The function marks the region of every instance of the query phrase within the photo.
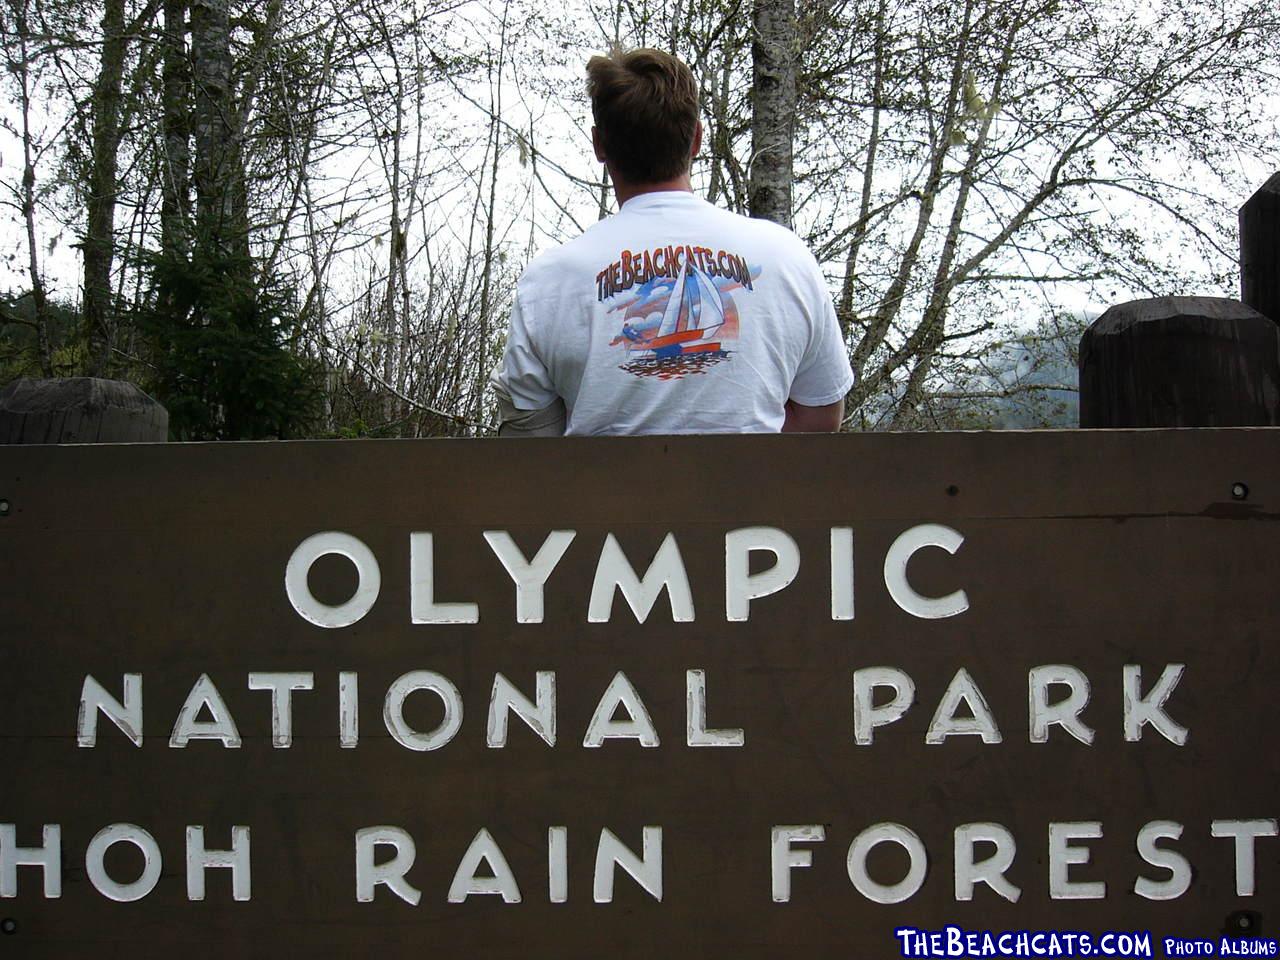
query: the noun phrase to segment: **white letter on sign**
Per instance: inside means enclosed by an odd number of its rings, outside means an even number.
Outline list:
[[[274,748],[289,748],[292,743],[292,727],[291,692],[312,690],[314,681],[313,674],[309,672],[250,672],[248,676],[248,689],[253,690],[271,690],[272,708],[272,742]]]
[[[593,888],[594,901],[598,903],[607,903],[613,901],[615,867],[620,866],[638,882],[653,898],[661,902],[663,894],[662,847],[662,828],[658,826],[644,826],[642,830],[642,856],[638,857],[606,828],[602,829],[596,855]]]
[[[831,527],[830,533],[831,611],[831,620],[836,621],[853,620],[855,616],[854,565],[854,544],[853,529],[848,527]]]
[[[567,854],[567,826],[553,826],[548,829],[548,865],[549,899],[551,903],[563,903],[568,901]]]
[[[1090,682],[1083,672],[1069,665],[1052,664],[1033,667],[1029,672],[1029,735],[1031,743],[1043,743],[1048,741],[1048,728],[1056,723],[1082,743],[1091,745],[1095,733],[1080,720],[1079,714],[1088,704],[1090,697]],[[1048,688],[1053,685],[1067,686],[1070,692],[1064,699],[1052,704],[1048,703]]]
[[[233,901],[249,901],[251,897],[250,831],[248,826],[232,826],[231,831],[232,850],[210,850],[205,847],[203,825],[188,825],[186,829],[186,874],[188,899],[192,901],[203,901],[206,895],[205,870],[209,868],[231,868]]]
[[[1189,731],[1174,721],[1162,708],[1179,681],[1185,669],[1185,664],[1175,663],[1166,665],[1158,681],[1146,698],[1141,696],[1141,665],[1125,665],[1123,669],[1124,699],[1124,735],[1126,741],[1137,741],[1141,739],[1143,726],[1149,723],[1166,739],[1180,747],[1186,744]]]
[[[645,747],[659,747],[659,739],[646,707],[624,672],[619,671],[603,694],[589,723],[583,742],[584,747],[599,748],[605,739],[636,739]],[[630,720],[613,720],[614,715],[620,705],[629,716]]]
[[[797,850],[792,847],[792,842],[820,842],[825,840],[825,827],[817,824],[803,825],[786,825],[774,826],[771,831],[772,898],[774,902],[789,902],[791,897],[791,870],[796,867],[809,867],[812,862],[812,851],[805,849]]]
[[[42,830],[42,846],[26,848],[16,846],[16,824],[0,824],[0,898],[13,898],[17,896],[17,867],[22,866],[37,866],[42,869],[43,881],[43,892],[46,899],[60,898],[62,893],[61,872],[61,833],[59,824],[44,824]]]
[[[226,748],[240,748],[241,740],[235,722],[215,685],[207,674],[202,674],[191,690],[175,722],[169,745],[173,748],[185,748],[191,739],[207,739],[220,740]],[[202,709],[207,709],[211,717],[210,721],[196,720]]]
[[[155,887],[161,877],[162,861],[160,849],[153,837],[145,830],[133,824],[119,823],[104,828],[89,843],[86,854],[86,871],[93,886],[106,897],[116,902],[132,902],[147,896]],[[131,843],[142,852],[144,860],[143,871],[137,880],[131,883],[118,883],[107,874],[104,863],[106,851],[115,844],[121,842]]]
[[[969,823],[957,827],[954,832],[954,896],[957,901],[972,901],[975,884],[985,883],[1000,896],[1013,904],[1020,899],[1020,889],[1007,880],[1004,874],[1013,863],[1016,853],[1016,842],[1012,834],[1002,825],[995,823]],[[995,851],[984,860],[974,861],[974,847],[979,841],[995,845]]]
[[[898,537],[887,552],[884,567],[884,580],[891,597],[900,608],[915,617],[926,619],[938,619],[957,615],[968,609],[969,604],[966,592],[960,589],[941,598],[927,598],[916,592],[909,584],[906,573],[908,562],[916,551],[928,546],[939,547],[954,555],[964,541],[963,535],[951,528],[936,524],[924,524],[909,529]]]
[[[544,615],[544,585],[576,535],[575,531],[554,531],[549,534],[532,561],[527,560],[507,531],[485,531],[483,536],[516,585],[516,620],[520,623],[542,623]]]
[[[410,534],[411,621],[415,624],[471,624],[479,622],[478,604],[468,602],[437,603],[434,597],[434,559],[433,536],[431,532],[415,532]]]
[[[359,716],[358,673],[344,671],[339,673],[339,728],[340,732],[339,745],[343,748],[355,748],[359,741]]]
[[[725,536],[726,620],[731,621],[748,621],[751,600],[761,598],[782,590],[794,580],[800,565],[799,549],[794,539],[784,531],[770,527],[750,527],[732,531]],[[754,551],[768,551],[774,555],[775,561],[770,568],[755,574],[750,574],[750,554]]]
[[[902,717],[913,702],[915,694],[915,684],[905,672],[893,667],[872,667],[855,670],[854,677],[853,711],[855,744],[870,745],[873,740],[873,729],[896,721]],[[890,687],[895,693],[889,702],[879,706],[873,705],[876,687]]]
[[[556,741],[556,702],[555,673],[551,671],[536,671],[536,704],[531,702],[501,673],[496,672],[490,700],[485,744],[491,748],[506,747],[508,732],[508,716],[512,711],[534,732],[550,746],[554,746]]]
[[[504,855],[487,829],[482,828],[476,835],[459,864],[447,895],[448,902],[455,903],[464,902],[469,895],[499,894],[506,903],[521,903],[521,896],[516,880]],[[475,875],[482,860],[493,877],[482,877]]]
[[[1156,882],[1140,875],[1135,881],[1134,892],[1146,899],[1158,901],[1177,899],[1188,890],[1192,881],[1193,873],[1190,862],[1177,851],[1156,847],[1156,839],[1179,839],[1183,832],[1183,825],[1174,821],[1152,821],[1142,826],[1137,838],[1137,851],[1148,864],[1168,870],[1171,876],[1165,880]]]
[[[903,902],[918,892],[925,880],[927,868],[927,853],[918,835],[903,825],[894,823],[879,823],[867,828],[856,837],[849,849],[847,859],[847,870],[853,885],[865,897],[875,903],[888,904]],[[883,885],[871,879],[866,869],[866,860],[872,848],[883,842],[895,843],[907,851],[910,862],[906,876],[897,884]]]
[[[1235,839],[1236,890],[1237,896],[1255,896],[1255,860],[1254,839],[1260,837],[1275,837],[1278,833],[1277,819],[1259,819],[1257,820],[1216,820],[1211,823],[1211,837],[1230,837]]]
[[[962,667],[957,671],[942,698],[926,733],[925,742],[929,744],[942,744],[948,736],[979,734],[984,743],[1000,743],[1002,738],[990,709],[983,695],[966,669]],[[956,716],[962,702],[973,715],[969,718]]]
[[[82,687],[77,727],[77,743],[79,747],[93,747],[96,743],[97,717],[99,710],[109,719],[137,746],[141,747],[143,742],[143,725],[142,674],[125,674],[123,678],[123,705],[102,687],[92,675],[86,675]]]
[[[463,719],[463,705],[460,692],[446,677],[430,671],[411,671],[398,678],[388,689],[384,703],[384,723],[394,739],[403,746],[416,751],[428,751],[442,748],[457,734]],[[437,694],[444,706],[444,716],[439,726],[429,733],[422,733],[410,727],[403,717],[403,703],[411,692],[425,690]]]
[[[1090,852],[1086,847],[1071,847],[1070,841],[1076,839],[1101,839],[1103,835],[1102,824],[1096,821],[1084,822],[1050,822],[1049,827],[1049,886],[1051,899],[1103,899],[1106,894],[1106,885],[1104,881],[1074,882],[1069,879],[1069,866],[1073,864],[1089,864]]]
[[[306,539],[295,549],[286,566],[285,581],[286,593],[295,611],[311,623],[327,628],[338,628],[352,625],[366,615],[375,603],[380,590],[380,571],[375,557],[366,545],[355,537],[341,532],[330,531],[316,534]],[[358,575],[358,586],[352,598],[344,604],[332,606],[321,603],[311,594],[307,579],[311,567],[319,558],[331,554],[346,556],[355,565]]]
[[[589,602],[588,622],[609,622],[615,591],[620,589],[638,621],[644,623],[663,588],[667,590],[674,622],[691,622],[695,620],[693,600],[684,564],[674,535],[670,533],[665,537],[641,581],[612,533],[608,533],[597,566]]]
[[[686,690],[687,744],[691,747],[742,747],[745,742],[744,732],[741,728],[707,729],[706,677],[704,670],[687,670],[686,675]]]
[[[359,829],[355,837],[356,871],[356,898],[358,902],[373,902],[375,886],[385,883],[399,898],[416,907],[422,894],[405,879],[405,875],[412,866],[416,857],[416,847],[412,838],[405,830],[392,826],[378,826]],[[381,864],[374,864],[374,854],[376,845],[390,845],[396,852],[392,859]]]

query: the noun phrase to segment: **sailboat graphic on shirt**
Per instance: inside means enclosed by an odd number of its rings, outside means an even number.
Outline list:
[[[704,367],[729,356],[716,336],[725,323],[725,305],[721,294],[713,280],[699,267],[685,259],[676,277],[658,326],[640,329],[630,323],[624,323],[621,333],[613,341],[613,345],[624,344],[629,361],[622,369],[640,376],[655,375],[664,380],[700,371]]]

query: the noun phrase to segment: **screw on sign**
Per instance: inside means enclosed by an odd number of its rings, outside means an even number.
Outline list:
[[[1220,934],[1227,938],[1262,935],[1260,914],[1249,910],[1239,910],[1233,912],[1226,917]]]

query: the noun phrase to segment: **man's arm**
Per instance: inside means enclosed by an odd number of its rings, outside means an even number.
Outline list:
[[[785,405],[785,419],[780,432],[812,433],[823,432],[838,432],[843,419],[844,401],[842,397],[834,403],[813,407],[799,404],[792,400],[788,400]]]
[[[538,410],[523,410],[516,407],[501,377],[496,369],[489,379],[498,403],[499,427],[499,437],[554,437],[563,436],[566,428],[566,410],[562,399],[558,397],[545,408]]]
[[[523,309],[519,285],[517,285],[502,360],[490,376],[490,383],[497,401],[499,418],[499,436],[514,437],[563,436],[566,428],[566,407],[562,398],[558,396],[552,378],[536,347],[530,321]]]
[[[849,355],[821,269],[812,255],[805,251],[808,277],[802,277],[799,287],[802,311],[809,327],[805,349],[788,391],[782,432],[839,432],[843,420],[844,399],[855,382]]]

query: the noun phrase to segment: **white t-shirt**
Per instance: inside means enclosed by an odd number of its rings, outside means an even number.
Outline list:
[[[532,260],[517,285],[505,353],[496,378],[519,410],[539,410],[563,397],[568,435],[778,432],[784,423],[786,400],[817,407],[839,401],[854,383],[828,291],[814,257],[791,231],[774,223],[726,212],[685,191],[643,193],[628,200],[617,214],[595,224],[581,236]]]

